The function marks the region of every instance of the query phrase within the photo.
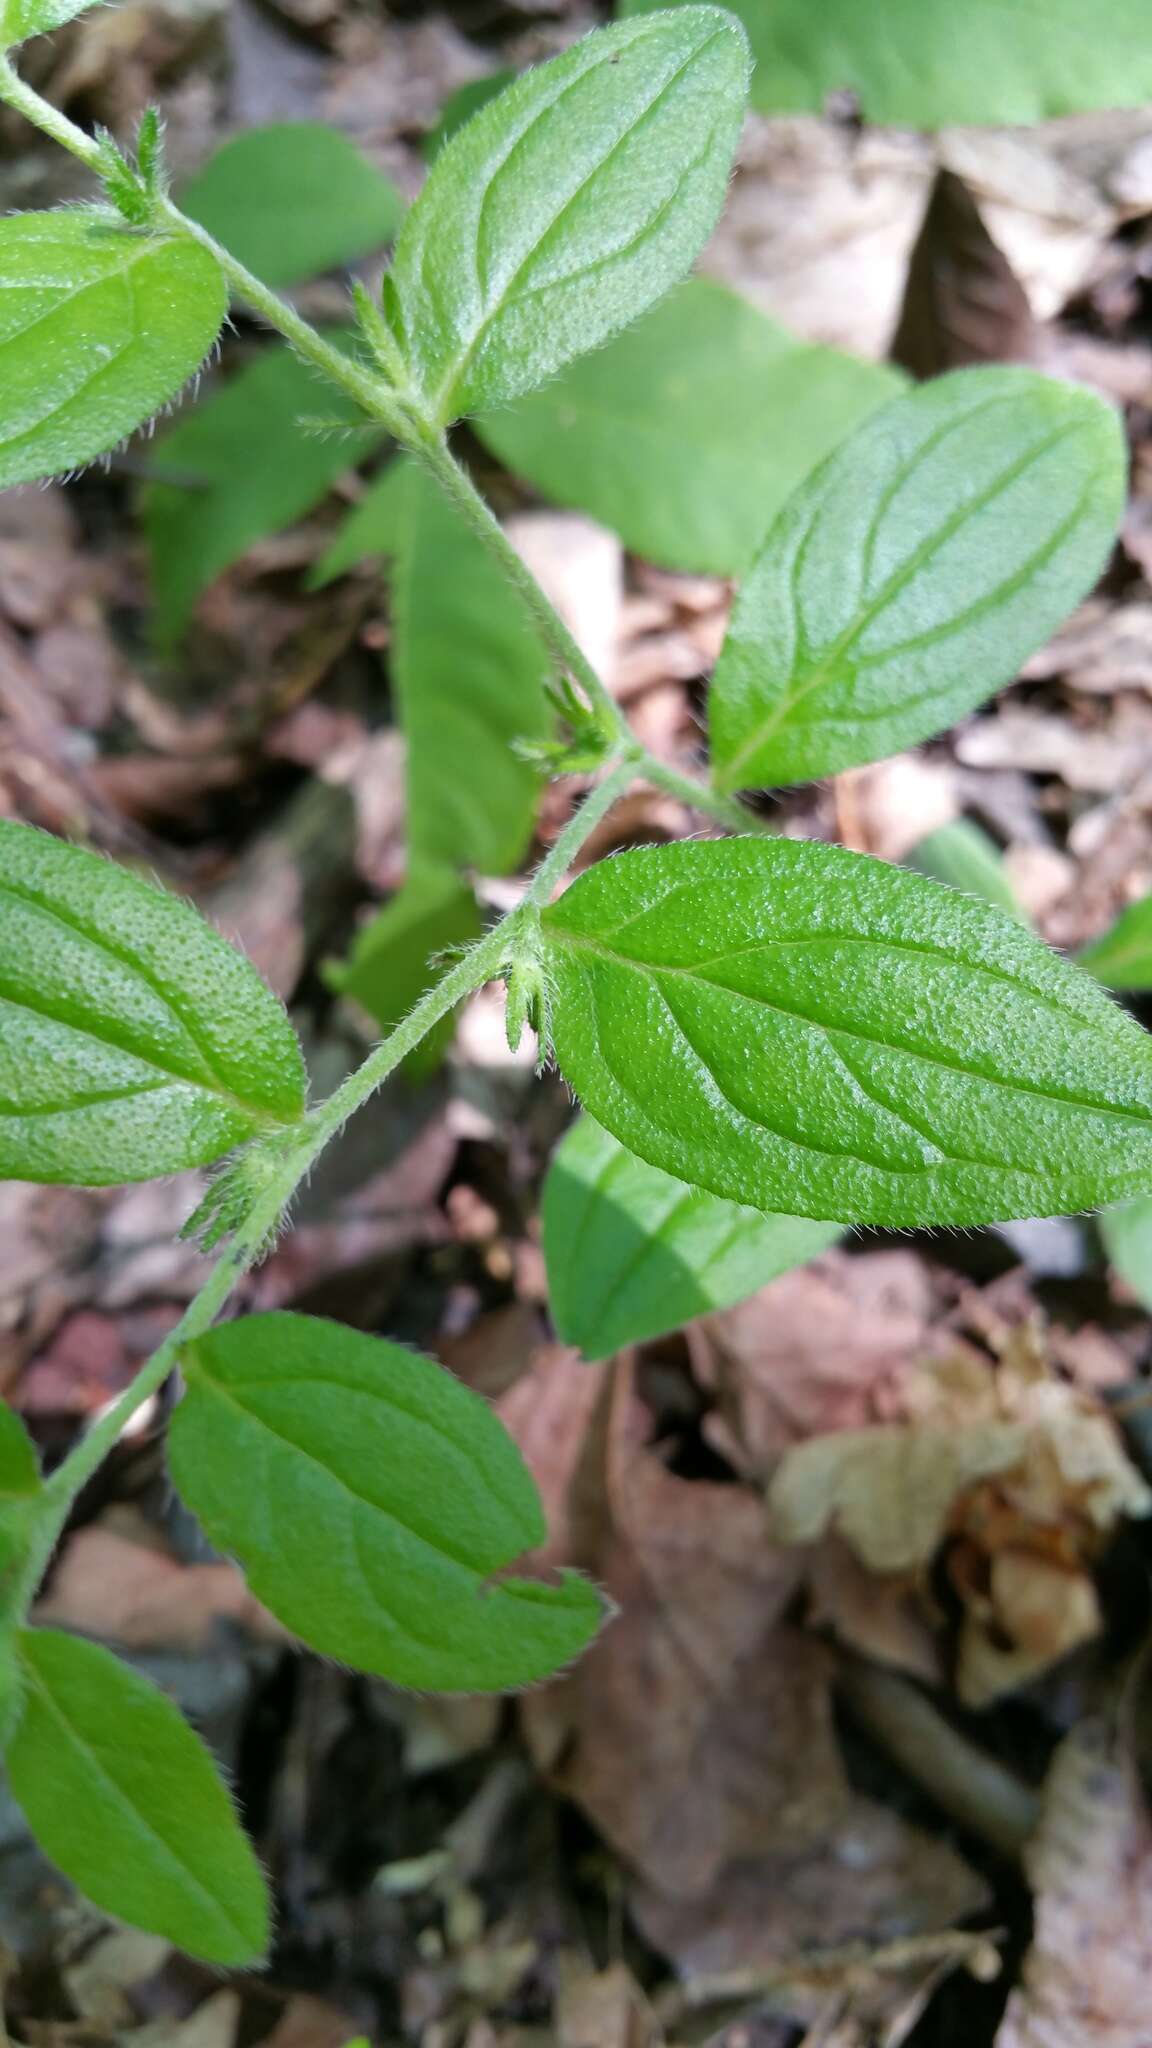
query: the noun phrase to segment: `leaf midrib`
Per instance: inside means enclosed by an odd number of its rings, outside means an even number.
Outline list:
[[[100,1759],[88,1740],[69,1720],[56,1696],[44,1681],[32,1660],[22,1655],[20,1661],[30,1685],[50,1717],[55,1720],[97,1778],[109,1789],[120,1806],[160,1851],[162,1855],[208,1906],[212,1914],[238,1942],[245,1952],[252,1953],[254,1945],[249,1934],[185,1861],[134,1803]]]
[[[767,715],[723,765],[723,786],[736,788],[740,772],[794,712],[798,705],[829,682],[847,653],[880,614],[959,531],[1055,447],[1087,429],[1084,422],[1072,420],[1030,447],[1026,454],[1002,471],[983,494],[959,507],[899,565],[817,661],[802,683],[781,693]],[[964,415],[961,421],[948,423],[955,430],[1007,401],[997,399]],[[790,594],[796,599],[799,556],[789,572]],[[931,446],[929,442],[917,450],[917,464]],[[901,486],[916,469],[913,463],[899,480]],[[938,630],[942,640],[951,629],[951,622]],[[902,706],[896,702],[891,708],[892,716],[898,716]],[[811,525],[804,537],[803,547],[811,535]],[[803,658],[801,648],[793,658]],[[819,524],[817,511],[812,526]]]
[[[8,877],[0,880],[0,901],[6,896],[56,923],[99,955],[103,954],[139,978],[173,1018],[203,1062],[209,1079],[191,1076],[163,1063],[105,1030],[101,1032],[30,999],[27,994],[7,995],[0,980],[0,1000],[134,1059],[169,1083],[178,1083],[216,1097],[264,1128],[281,1128],[287,1120],[268,1109],[246,1101],[224,1082],[202,1037],[199,1025],[191,1022],[177,1002],[139,958],[102,935],[96,936],[59,905],[41,896],[37,891]]]
[[[698,982],[737,1001],[750,1002],[808,1027],[826,1037],[840,1036],[873,1046],[879,1050],[930,1065],[970,1082],[977,1081],[1065,1108],[1072,1108],[1139,1126],[1152,1124],[1152,1111],[1128,1110],[1070,1095],[1066,1096],[1015,1078],[981,1072],[978,1068],[961,1066],[941,1056],[903,1045],[842,1023],[829,1023],[787,1006],[774,999],[743,990],[735,990],[692,967],[676,967],[652,964],[611,950],[586,937],[561,932],[560,941],[578,951],[590,953],[623,970],[659,979],[665,977]],[[990,976],[1019,992],[1033,995],[1001,975]],[[1058,1011],[1066,1023],[1072,1013]],[[761,950],[760,944],[740,950]],[[717,956],[712,965],[730,955]],[[938,1138],[931,1142],[942,1150]],[[1035,1171],[1022,1166],[1020,1172]]]

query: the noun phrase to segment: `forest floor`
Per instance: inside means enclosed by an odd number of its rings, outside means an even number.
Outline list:
[[[548,1560],[574,1560],[609,1588],[620,1614],[578,1670],[517,1700],[415,1698],[294,1652],[229,1564],[209,1555],[164,1480],[161,1403],[90,1488],[43,1593],[38,1616],[117,1643],[173,1691],[227,1762],[279,1899],[278,1943],[267,1973],[224,1981],[150,1937],[110,1928],[45,1866],[0,1792],[0,1935],[9,2029],[28,2048],[342,2048],[351,2035],[427,2048],[899,2048],[1146,2048],[1152,1940],[1152,1699],[1140,1655],[1150,1622],[1147,1524],[1125,1516],[1152,1470],[1152,1320],[1106,1259],[1091,1218],[896,1236],[866,1230],[737,1307],[592,1368],[551,1334],[538,1219],[540,1180],[571,1107],[562,1084],[506,1050],[498,992],[472,999],[438,1075],[388,1087],[305,1193],[292,1234],[245,1284],[245,1306],[306,1308],[422,1346],[494,1402],[533,1466],[551,1517]],[[881,359],[891,343],[913,374],[1008,357],[1082,379],[1123,407],[1132,440],[1132,496],[1103,585],[1012,688],[942,741],[774,802],[779,827],[900,861],[927,835],[963,816],[990,835],[1019,908],[1054,945],[1075,950],[1152,887],[1152,110],[1021,131],[861,132],[850,118],[751,121],[730,211],[705,266],[804,337]],[[0,495],[0,812],[70,834],[165,876],[232,933],[292,1007],[318,1088],[335,1083],[364,1048],[362,1020],[332,996],[321,970],[405,870],[403,763],[386,693],[387,589],[371,570],[303,592],[354,485],[247,553],[210,586],[177,656],[150,652],[148,575],[136,512],[147,452],[136,446],[70,485]],[[257,121],[320,118],[340,127],[410,196],[443,101],[470,78],[554,52],[589,22],[575,11],[483,8],[389,18],[352,0],[126,0],[33,52],[39,83],[78,119],[125,132],[151,97],[163,104],[176,169],[195,169],[222,135]],[[197,1198],[196,1175],[125,1191],[0,1186],[0,1384],[51,1461],[128,1380],[198,1286],[202,1258],[175,1235]],[[646,746],[684,767],[700,754],[703,682],[719,648],[731,586],[646,565],[585,518],[544,508],[461,438],[573,629],[599,650]],[[860,1476],[866,1537],[786,1548],[768,1525],[764,1485],[790,1449],[815,1437],[882,1424]],[[74,165],[0,121],[0,210],[75,197]],[[674,799],[637,788],[587,854],[702,829]],[[992,1416],[1027,1424],[1032,1462],[1010,1507],[979,1474],[978,1433]],[[912,1498],[944,1503],[920,1554],[883,1573],[865,1561]],[[544,800],[536,854],[555,838],[574,793],[567,782]],[[952,1466],[926,1472],[924,1444],[948,1434]],[[339,311],[333,284],[302,295],[319,318]],[[240,316],[224,364],[253,343]]]

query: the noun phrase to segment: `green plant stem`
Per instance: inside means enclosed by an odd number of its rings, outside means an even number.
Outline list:
[[[631,748],[579,808],[536,873],[524,903],[504,917],[458,961],[332,1095],[310,1112],[229,1245],[180,1319],[126,1389],[77,1444],[46,1485],[19,1583],[4,1604],[5,1616],[26,1612],[66,1521],[73,1501],[115,1446],[131,1417],[164,1383],[178,1363],[182,1348],[210,1327],[241,1279],[263,1254],[297,1188],[327,1144],[443,1017],[469,994],[501,973],[514,955],[518,930],[523,928],[525,910],[546,902],[554,884],[636,773],[637,749]]]
[[[226,248],[164,195],[152,200],[156,221],[197,241],[213,256],[235,293],[300,355],[346,393],[425,465],[522,598],[558,668],[577,684],[608,737],[635,749],[636,774],[738,833],[764,829],[760,821],[738,802],[665,765],[633,741],[625,716],[461,465],[454,459],[444,437],[423,415],[415,398],[327,341],[283,299],[229,253]],[[0,98],[102,177],[109,167],[101,146],[21,79],[7,58],[0,56]],[[383,321],[373,322],[369,339],[380,345]]]
[[[607,762],[605,779],[591,791],[558,836],[551,849],[534,874],[521,910],[541,908],[548,903],[555,887],[571,866],[576,855],[592,831],[643,770],[643,750],[634,743]]]
[[[6,55],[0,55],[0,102],[7,104],[101,177],[107,166],[99,144],[23,81]]]
[[[522,598],[555,662],[576,682],[607,733],[613,734],[622,746],[633,748],[636,774],[738,832],[761,830],[760,821],[737,801],[721,795],[695,779],[667,767],[634,740],[624,714],[512,544],[499,521],[451,453],[442,434],[407,443],[425,465]]]

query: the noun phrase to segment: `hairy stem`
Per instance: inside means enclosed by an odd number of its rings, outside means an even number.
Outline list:
[[[22,80],[7,57],[0,53],[0,102],[7,104],[101,177],[107,165],[99,144]]]
[[[524,906],[517,906],[470,948],[333,1094],[309,1113],[290,1147],[182,1317],[125,1390],[79,1442],[49,1480],[15,1599],[5,1605],[8,1614],[27,1610],[77,1495],[110,1453],[133,1415],[164,1383],[177,1364],[183,1347],[210,1327],[245,1274],[262,1257],[298,1187],[330,1140],[459,1001],[501,973],[515,955],[517,931],[523,926]],[[526,901],[533,905],[546,901],[555,882],[635,774],[634,749],[584,801],[533,878]]]
[[[562,879],[591,832],[642,771],[643,751],[633,744],[606,764],[608,771],[602,783],[588,795],[558,836],[554,844],[534,875],[525,898],[525,906],[540,908],[547,904],[557,883]]]
[[[451,454],[444,436],[425,416],[415,395],[376,373],[368,364],[337,349],[195,221],[185,216],[169,198],[159,196],[153,201],[157,224],[188,235],[211,253],[237,296],[330,381],[350,395],[369,417],[379,421],[400,444],[422,461],[521,596],[560,672],[571,676],[608,735],[634,747],[624,714],[463,468]],[[100,146],[20,78],[7,58],[0,56],[0,98],[86,164],[99,177],[109,168]],[[636,748],[636,773],[734,831],[764,830],[761,821],[738,802],[667,766],[646,751]],[[387,343],[390,365],[396,363],[394,341],[381,318],[373,318],[368,329],[369,344]]]

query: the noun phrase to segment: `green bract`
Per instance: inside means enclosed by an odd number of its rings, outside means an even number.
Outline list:
[[[476,429],[501,460],[551,498],[585,511],[620,534],[628,547],[659,564],[695,572],[737,573],[746,567],[774,514],[813,467],[900,386],[899,373],[827,348],[802,343],[734,294],[708,279],[690,279],[628,332],[574,364],[539,392],[481,417]]]
[[[181,196],[182,211],[200,223],[240,261],[271,286],[290,285],[375,251],[393,238],[405,210],[399,193],[342,134],[320,122],[281,122],[247,130],[221,146]]]
[[[637,1158],[590,1117],[579,1118],[555,1154],[543,1194],[542,1227],[552,1313],[560,1336],[592,1361],[674,1329],[700,1315],[730,1306],[828,1247],[840,1234],[840,1226],[793,1216],[763,1214],[687,1185]]]
[[[187,236],[149,237],[130,230],[110,212],[74,211],[9,216],[0,225],[0,488],[80,467],[107,452],[177,395],[216,341],[226,310],[225,282],[213,257]]]
[[[303,1111],[305,1079],[298,1045],[282,1008],[246,961],[187,904],[97,856],[27,827],[0,820],[0,1177],[95,1186],[144,1179],[210,1161],[256,1133],[295,1121]]]
[[[421,397],[440,423],[527,391],[642,313],[687,271],[719,215],[743,115],[748,73],[747,43],[733,16],[713,7],[693,6],[596,33],[519,80],[478,112],[442,149],[400,233],[384,304]]]
[[[600,1599],[588,1582],[567,1571],[554,1584],[505,1576],[506,1567],[545,1539],[545,1525],[534,1486],[517,1448],[486,1404],[432,1362],[384,1341],[316,1318],[274,1312],[219,1328],[187,1349],[187,1390],[169,1432],[172,1478],[216,1545],[240,1558],[254,1591],[288,1628],[314,1649],[407,1686],[458,1691],[500,1690],[531,1683],[571,1660],[589,1642],[601,1619]]]
[[[56,30],[92,7],[96,0],[0,0],[0,50],[9,49],[36,35]]]
[[[747,26],[757,62],[752,91],[754,103],[765,112],[823,111],[830,95],[851,92],[869,122],[928,127],[965,123],[1027,123],[1091,108],[1138,105],[1152,95],[1152,57],[1145,0],[1098,0],[1090,9],[1080,0],[1049,0],[1041,7],[998,0],[850,0],[737,0],[736,10]],[[620,11],[640,13],[645,0],[637,0]]]
[[[591,870],[543,915],[559,1068],[598,1121],[641,1157],[682,1179],[758,1208],[880,1224],[965,1223],[1066,1212],[1116,1200],[1152,1185],[1152,1043],[1081,971],[1061,960],[1003,913],[924,878],[823,844],[737,839],[633,852]]]
[[[1152,988],[1152,894],[1130,905],[1103,936],[1081,952],[1078,959],[1081,965],[1107,986],[1119,990],[1141,991]]]
[[[268,1902],[259,1867],[208,1753],[173,1705],[148,1681],[98,1645],[54,1630],[23,1630],[17,1644],[23,1680],[22,1702],[6,1760],[11,1789],[45,1851],[98,1906],[219,1965],[246,1965],[262,1957],[268,1938]]]
[[[716,786],[724,790],[789,783],[829,774],[898,750],[941,730],[1009,680],[1096,580],[1112,545],[1123,504],[1126,457],[1117,414],[1091,394],[1020,368],[961,371],[920,387],[874,414],[798,491],[777,519],[742,588],[712,686],[710,724]]]

